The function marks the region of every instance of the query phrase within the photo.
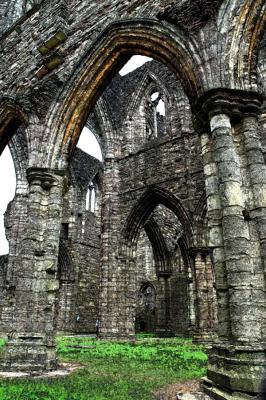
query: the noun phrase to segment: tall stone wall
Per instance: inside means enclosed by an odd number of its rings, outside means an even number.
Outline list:
[[[193,244],[186,243],[187,249],[182,243],[183,253],[178,249],[181,236],[190,229],[189,220],[198,207],[204,192],[203,170],[199,139],[193,129],[188,99],[173,75],[162,64],[152,61],[123,77],[117,76],[103,94],[103,98],[107,105],[112,120],[122,139],[119,155],[113,162],[117,170],[117,185],[109,195],[116,199],[116,219],[107,228],[109,236],[118,238],[111,246],[109,242],[102,242],[103,250],[108,256],[108,270],[114,280],[120,256],[124,257],[123,248],[124,235],[131,235],[130,230],[135,228],[129,224],[126,228],[128,219],[134,208],[150,188],[158,188],[166,196],[172,196],[182,207],[157,203],[144,205],[149,211],[141,226],[145,229],[145,225],[151,222],[157,226],[160,232],[164,254],[160,254],[158,243],[148,244],[147,237],[143,231],[137,242],[132,243],[132,262],[135,266],[131,272],[127,266],[123,272],[123,285],[135,288],[131,295],[126,294],[137,308],[133,313],[132,320],[128,322],[124,315],[118,317],[123,320],[126,327],[131,325],[135,313],[137,317],[137,329],[140,329],[141,319],[144,324],[145,313],[136,300],[136,295],[144,285],[150,283],[154,288],[156,294],[156,304],[153,312],[148,317],[147,329],[158,330],[162,334],[166,329],[169,334],[187,334],[192,330],[197,330],[194,313],[197,308],[195,264],[188,248]],[[151,97],[153,93],[163,93],[165,101],[165,116],[152,111],[152,116],[165,126],[164,132],[155,129],[155,125],[151,125],[151,116],[146,109],[152,101]],[[201,237],[207,238],[206,223],[200,222]],[[121,289],[121,295],[115,302],[128,306]],[[184,223],[183,206],[189,216]],[[107,277],[102,276],[102,286],[107,285]],[[183,257],[183,268],[180,269],[180,261]],[[214,329],[215,321],[208,323]],[[120,101],[122,106],[115,107]],[[152,134],[146,128],[154,130]],[[214,300],[212,309],[216,309]],[[110,248],[115,250],[110,255]],[[194,287],[190,288],[192,279]],[[133,282],[131,273],[135,276]],[[137,213],[133,218],[138,219]]]
[[[164,267],[159,270],[159,298],[168,300],[160,310],[161,329],[169,328],[169,281],[171,270],[164,238],[155,219],[148,220],[155,207],[162,203],[177,215],[184,229],[178,244],[188,279],[188,292],[195,300],[195,306],[189,304],[190,316],[203,331],[208,328],[208,315],[212,313],[212,277],[214,270],[218,309],[218,340],[213,343],[204,390],[218,398],[256,396],[265,370],[265,206],[266,179],[264,131],[265,127],[265,51],[265,4],[263,0],[194,1],[150,0],[87,2],[80,0],[45,0],[27,12],[27,3],[22,7],[24,16],[12,25],[21,2],[3,3],[0,16],[2,26],[9,26],[0,39],[2,62],[0,68],[0,151],[18,137],[18,126],[24,126],[28,158],[15,146],[13,151],[26,161],[20,172],[21,194],[27,198],[27,206],[21,214],[21,227],[26,225],[19,241],[10,232],[10,251],[7,273],[8,302],[3,314],[9,318],[9,337],[2,364],[5,369],[55,370],[57,363],[54,343],[56,306],[63,303],[71,326],[76,312],[62,296],[70,297],[77,278],[64,267],[75,265],[75,249],[71,250],[66,227],[71,219],[63,204],[68,196],[78,208],[84,198],[83,182],[75,182],[72,194],[66,192],[69,182],[69,167],[81,130],[86,123],[94,126],[90,111],[98,119],[104,150],[104,170],[102,188],[100,313],[100,335],[104,337],[134,339],[135,282],[137,237],[145,221],[150,234],[160,251],[154,253],[154,258]],[[116,73],[132,54],[144,54],[164,63],[166,67],[157,67],[152,63],[127,77],[114,79],[114,85],[103,94]],[[82,235],[74,237],[76,246],[82,254],[83,276],[88,278],[82,236],[87,237],[85,223],[94,224],[93,217],[83,211],[72,221]],[[159,91],[166,105],[165,117],[157,115],[151,95]],[[90,319],[85,312],[90,304],[80,308],[80,322]],[[14,15],[7,24],[1,17]],[[61,271],[57,269],[60,253],[62,257]],[[81,302],[87,289],[86,283],[82,290]],[[93,249],[91,256],[94,265],[96,254]],[[173,73],[164,73],[167,66]]]
[[[101,171],[101,163],[96,159],[90,156],[77,148],[70,168],[69,181],[69,186],[64,198],[63,211],[61,229],[61,240],[59,250],[59,290],[58,294],[56,320],[57,330],[63,332],[88,333],[96,331],[96,322],[98,318],[98,305],[100,274],[100,215],[96,208],[94,213],[86,209],[86,196],[91,182],[95,180],[95,176]],[[100,192],[98,192],[96,201],[100,203]]]

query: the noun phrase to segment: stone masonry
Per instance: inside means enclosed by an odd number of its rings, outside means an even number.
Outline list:
[[[202,382],[205,392],[216,399],[256,398],[266,371],[266,287],[266,189],[265,142],[266,116],[265,0],[141,0],[121,1],[49,0],[3,0],[0,6],[0,154],[8,144],[13,158],[17,180],[16,195],[6,210],[5,225],[10,247],[9,254],[0,258],[0,331],[8,337],[7,346],[1,358],[1,369],[11,371],[44,371],[58,368],[54,339],[57,332],[85,333],[98,332],[100,338],[116,340],[135,340],[136,331],[152,331],[161,336],[192,335],[196,341],[207,341],[211,347],[207,375]],[[85,125],[94,133],[102,149],[103,163],[99,162],[75,147]],[[124,77],[117,73],[133,54],[145,55],[154,59]],[[165,112],[160,112],[159,104],[163,104]]]

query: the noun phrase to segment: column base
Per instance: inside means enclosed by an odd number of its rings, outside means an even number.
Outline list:
[[[232,392],[226,391],[226,390],[219,387],[214,386],[212,381],[208,380],[207,378],[203,378],[201,386],[202,386],[204,392],[208,395],[213,399],[218,400],[258,400],[258,394],[253,395],[248,393],[240,392]]]
[[[216,332],[212,332],[202,331],[203,332],[199,332],[193,333],[193,343],[197,344],[201,344],[208,347],[208,348],[212,346],[215,341],[216,343],[217,339],[217,334]]]
[[[20,372],[27,372],[32,373],[56,370],[58,365],[57,362],[55,345],[53,340],[49,340],[41,335],[35,335],[21,335],[17,338],[8,341],[0,356],[0,362],[1,360],[0,369],[1,371]]]
[[[209,355],[209,364],[207,372],[207,378],[204,378],[202,384],[204,391],[215,399],[220,400],[224,399],[228,400],[235,399],[251,399],[256,398],[262,389],[262,380],[266,377],[265,347],[259,344],[255,345],[250,345],[214,344]]]

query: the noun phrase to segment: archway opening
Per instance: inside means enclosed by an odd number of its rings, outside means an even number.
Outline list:
[[[103,156],[102,149],[100,145],[99,141],[95,135],[89,128],[85,126],[82,131],[77,144],[77,147],[86,153],[97,159],[101,162],[103,160]]]
[[[140,231],[137,235],[137,240],[135,250],[132,249],[135,256],[135,275],[137,295],[137,300],[135,314],[135,329],[137,333],[142,331],[145,322],[145,332],[153,333],[160,336],[190,335],[190,332],[195,328],[194,291],[195,287],[194,272],[192,269],[190,257],[183,245],[184,229],[179,219],[174,212],[162,204],[158,204],[142,223],[139,227]]]
[[[111,278],[116,275],[115,267],[119,264],[121,224],[129,213],[133,203],[143,192],[145,198],[141,200],[137,213],[130,215],[125,240],[133,244],[134,251],[140,251],[139,262],[142,263],[145,258],[141,253],[141,246],[137,240],[140,230],[147,239],[149,248],[153,266],[153,277],[145,276],[137,283],[136,296],[143,282],[151,282],[159,292],[160,305],[151,311],[153,322],[138,317],[139,322],[145,322],[145,330],[160,331],[160,335],[164,335],[188,332],[195,324],[194,298],[195,294],[195,282],[191,259],[188,249],[192,244],[192,229],[189,213],[177,198],[180,194],[189,205],[189,193],[184,187],[188,175],[185,149],[199,149],[196,136],[192,130],[191,110],[189,100],[181,82],[177,78],[166,66],[150,58],[141,61],[137,68],[133,68],[132,61],[137,58],[133,56],[123,68],[123,73],[112,75],[112,79],[102,92],[95,95],[94,107],[81,113],[76,120],[84,126],[75,151],[73,151],[77,138],[73,139],[70,155],[72,162],[82,148],[92,155],[92,145],[84,144],[85,135],[96,136],[102,151],[103,168],[102,172],[103,186],[103,209],[97,199],[98,191],[94,176],[99,178],[99,174],[91,174],[89,179],[88,168],[84,156],[80,157],[79,169],[82,179],[75,174],[75,181],[72,194],[77,204],[83,199],[83,208],[76,206],[77,216],[75,220],[79,237],[77,241],[86,246],[93,243],[94,253],[90,260],[96,260],[95,254],[99,250],[98,269],[96,273],[96,263],[86,260],[83,265],[102,281],[101,286],[96,284],[90,287],[89,274],[83,276],[88,291],[95,294],[105,304],[102,294],[111,290],[98,271],[104,271],[103,264],[109,264]],[[75,329],[80,332],[88,330],[88,311],[87,298],[81,296],[76,302],[78,319]],[[156,222],[153,217],[157,213],[166,214],[171,213],[173,219],[177,216],[177,221],[167,223],[163,221]],[[102,208],[98,232],[93,229],[92,219],[96,208]],[[183,228],[182,239],[178,236],[168,237],[172,226],[177,227],[181,224]],[[117,300],[116,307],[122,309],[119,302],[123,303],[124,299],[118,295],[113,295]],[[190,142],[190,133],[192,141],[188,144],[184,142],[183,131]],[[115,329],[114,322],[110,321],[110,329]],[[155,184],[162,181],[163,190]],[[100,324],[99,329],[103,334],[103,328]],[[170,245],[176,239],[172,249]],[[113,290],[120,290],[113,285]],[[174,303],[178,305],[174,311]],[[114,305],[107,304],[107,308]]]
[[[16,188],[16,175],[13,160],[8,146],[6,146],[0,157],[0,185],[2,189],[1,193],[0,202],[0,256],[9,253],[9,244],[6,236],[4,220],[4,215],[7,209],[9,202],[13,200],[15,194]]]
[[[97,330],[98,308],[99,269],[100,259],[100,226],[101,192],[102,180],[101,175],[103,155],[102,148],[101,132],[92,116],[83,129],[70,163],[69,188],[64,198],[59,251],[59,265],[62,265],[58,275],[59,283],[59,288],[56,306],[55,324],[58,332],[74,332],[78,334],[95,334]]]

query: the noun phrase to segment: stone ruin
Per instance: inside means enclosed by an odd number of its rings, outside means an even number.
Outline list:
[[[202,385],[206,393],[217,399],[254,398],[258,395],[266,369],[265,365],[266,321],[266,168],[265,164],[266,134],[266,65],[265,0],[144,0],[87,2],[83,0],[27,0],[3,0],[0,6],[0,153],[8,145],[13,158],[17,180],[16,193],[5,214],[5,227],[10,249],[9,254],[0,257],[0,331],[8,340],[0,366],[5,371],[49,371],[58,368],[54,338],[57,333],[85,334],[97,332],[100,338],[116,340],[134,340],[136,332],[153,332],[160,336],[189,335],[199,342],[207,342],[210,349],[208,371]],[[102,163],[75,146],[85,125],[97,136],[103,155]],[[135,54],[145,55],[154,59],[123,77],[117,72]],[[159,112],[160,101],[166,112]]]

